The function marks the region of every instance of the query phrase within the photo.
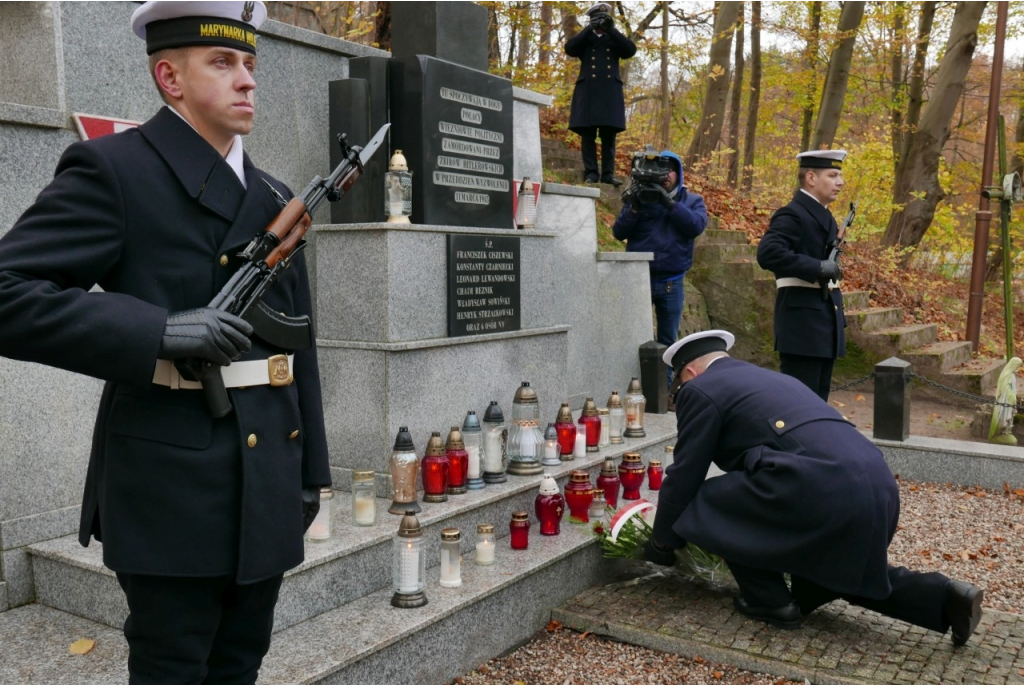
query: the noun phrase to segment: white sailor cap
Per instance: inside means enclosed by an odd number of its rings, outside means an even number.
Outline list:
[[[800,168],[827,168],[841,169],[843,161],[848,154],[846,150],[814,150],[802,152],[796,155]]]
[[[595,13],[602,12],[610,14],[612,10],[611,4],[604,2],[597,2],[587,9],[585,13],[587,16],[591,16]]]
[[[255,54],[256,30],[266,21],[267,11],[263,1],[207,1],[181,2],[162,0],[152,0],[143,4],[132,13],[131,22],[133,33],[147,41],[147,54],[170,48],[200,45],[217,45],[241,50]]]
[[[668,366],[676,369],[680,369],[690,362],[708,353],[719,351],[729,351],[735,342],[735,336],[728,331],[715,329],[691,334],[679,340],[669,347],[663,355],[663,359]]]

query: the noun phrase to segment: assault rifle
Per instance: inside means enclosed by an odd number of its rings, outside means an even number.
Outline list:
[[[838,264],[845,246],[847,230],[851,227],[855,217],[857,205],[857,202],[851,202],[849,212],[844,220],[843,224],[837,229],[837,238],[831,243],[827,259]],[[830,296],[829,280],[824,278],[821,282],[823,299],[828,300]]]
[[[364,166],[381,145],[391,124],[385,124],[364,147],[350,146],[344,134],[339,134],[338,141],[342,149],[343,159],[326,179],[316,175],[299,196],[287,201],[269,183],[265,184],[284,207],[262,232],[257,235],[239,255],[245,262],[207,306],[235,315],[249,322],[258,336],[275,347],[291,350],[305,350],[313,347],[312,327],[308,316],[289,317],[272,310],[260,301],[263,295],[307,244],[304,237],[312,221],[312,215],[324,199],[333,202],[340,200],[362,174]],[[231,413],[232,407],[218,365],[202,359],[190,358],[176,361],[175,365],[179,373],[188,380],[201,382],[212,415],[217,419]]]

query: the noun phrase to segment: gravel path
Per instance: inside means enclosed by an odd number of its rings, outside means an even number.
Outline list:
[[[1011,485],[1002,491],[900,481],[901,509],[900,525],[890,548],[890,563],[922,571],[937,571],[978,585],[985,590],[985,606],[1013,613],[1024,613],[1024,490]],[[696,659],[692,660],[631,645],[622,644],[587,634],[581,635],[552,624],[553,631],[539,633],[531,642],[452,682],[458,685],[589,685],[598,683],[612,685],[687,683],[718,685],[804,685],[800,683]]]

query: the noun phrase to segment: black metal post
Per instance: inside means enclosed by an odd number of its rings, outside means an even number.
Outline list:
[[[909,435],[911,401],[909,384],[912,376],[912,364],[894,356],[879,363],[875,366],[874,405],[874,424],[873,434],[876,439],[899,441],[905,441]]]
[[[665,414],[668,409],[667,376],[668,368],[662,358],[667,347],[654,341],[650,341],[639,346],[639,353],[641,373],[641,388],[646,401],[646,413]]]

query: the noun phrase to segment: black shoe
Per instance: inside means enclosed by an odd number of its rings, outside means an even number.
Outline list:
[[[751,607],[741,596],[735,596],[734,601],[734,606],[741,613],[750,618],[763,621],[775,626],[788,630],[794,630],[801,626],[803,617],[796,603],[792,602],[784,606],[775,608]]]
[[[585,178],[584,183],[591,184],[595,184],[599,182],[599,177],[596,175],[586,175]]]
[[[950,580],[946,590],[946,595],[943,608],[947,619],[950,623],[952,643],[956,646],[961,646],[965,644],[978,626],[982,615],[982,609],[983,591],[978,587],[956,580]]]
[[[624,182],[618,179],[613,176],[606,175],[601,178],[601,183],[613,185],[611,186],[615,187],[620,187]]]

